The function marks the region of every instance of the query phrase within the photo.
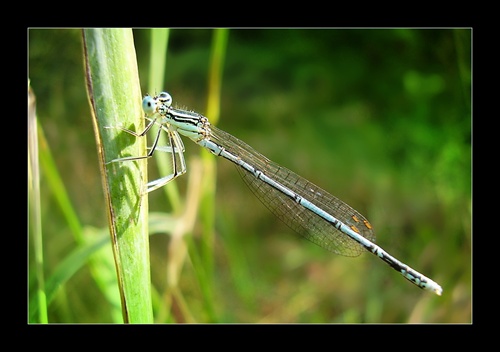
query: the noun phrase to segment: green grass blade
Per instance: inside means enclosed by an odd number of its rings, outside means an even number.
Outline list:
[[[82,244],[84,241],[82,226],[78,216],[67,193],[66,188],[58,170],[48,143],[46,139],[45,134],[41,125],[38,125],[38,134],[40,149],[39,158],[41,166],[45,176],[45,179],[62,212],[70,230],[78,244]]]
[[[95,254],[97,250],[104,247],[108,243],[108,239],[104,231],[101,231],[100,235],[95,237],[92,241],[88,241],[86,244],[79,246],[62,261],[48,278],[45,285],[46,301],[49,305],[60,287],[64,285],[70,278],[90,260],[91,255]],[[36,313],[43,309],[38,300],[34,297],[32,297],[29,302],[30,308],[29,318],[30,322],[36,322]]]
[[[131,162],[104,164],[115,158],[133,155],[146,155],[146,147],[144,138],[136,138],[116,128],[105,128],[120,126],[140,132],[144,127],[141,108],[141,95],[132,29],[87,29],[83,31],[85,70],[89,98],[101,172],[102,181],[107,207],[111,238],[121,298],[124,322],[133,323],[152,323],[151,289],[150,283],[148,229],[147,213],[148,209],[147,198],[143,196],[147,179],[146,160]]]
[[[166,61],[169,33],[169,29],[163,28],[155,28],[150,30],[151,34],[150,53],[150,64],[148,88],[151,93],[163,91],[164,87],[164,81],[166,66]]]
[[[225,57],[229,33],[229,29],[223,28],[214,30],[211,51],[211,56],[209,72],[208,101],[206,113],[212,124],[217,124],[218,120],[219,120],[222,78]]]

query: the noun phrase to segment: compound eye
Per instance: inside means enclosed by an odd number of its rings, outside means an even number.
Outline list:
[[[143,110],[146,114],[146,115],[150,115],[154,113],[155,113],[157,104],[156,100],[152,97],[148,95],[146,95],[143,100],[142,102],[142,106]]]
[[[165,92],[161,92],[156,98],[160,103],[167,106],[168,107],[170,107],[172,103],[172,98],[169,93]]]

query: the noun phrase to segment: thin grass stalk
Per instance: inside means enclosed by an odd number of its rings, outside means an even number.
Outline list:
[[[203,194],[201,204],[200,216],[203,225],[202,242],[202,249],[201,253],[205,275],[207,282],[207,288],[203,291],[205,295],[205,301],[210,312],[216,311],[213,306],[214,298],[213,288],[214,260],[215,226],[215,209],[216,175],[217,171],[215,158],[207,150],[201,151],[204,174],[202,186]],[[228,29],[214,29],[213,34],[209,72],[207,108],[206,115],[212,124],[216,124],[219,119],[220,111],[220,103],[222,80],[222,75],[229,31]]]
[[[38,314],[38,323],[48,323],[47,302],[45,287],[45,280],[43,268],[43,245],[42,226],[40,202],[40,178],[38,152],[37,124],[36,111],[36,101],[34,93],[28,82],[28,184],[30,212],[29,223],[32,228],[32,234],[31,238],[34,242],[35,261],[36,271],[37,287],[36,291]],[[35,308],[30,305],[30,310]]]
[[[153,28],[151,31],[150,56],[148,91],[149,94],[154,94],[165,90],[165,83],[164,81],[166,69],[167,52],[169,36],[169,28]],[[171,182],[162,188],[165,193],[174,213],[179,213],[182,206],[178,188],[176,182]],[[172,172],[170,163],[169,162],[170,159],[162,153],[155,153],[155,159],[160,175],[166,175]],[[166,137],[164,133],[160,137],[160,145],[166,145]]]

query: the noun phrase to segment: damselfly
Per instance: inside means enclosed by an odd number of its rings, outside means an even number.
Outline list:
[[[148,124],[143,132],[139,133],[122,128],[122,130],[137,137],[142,137],[156,124],[159,128],[152,146],[147,156],[128,157],[115,159],[107,163],[144,159],[151,157],[155,150],[170,152],[172,156],[173,172],[169,175],[147,183],[147,192],[158,189],[187,171],[183,155],[184,147],[179,134],[189,138],[215,155],[220,156],[234,163],[244,181],[265,206],[287,225],[310,241],[334,253],[349,256],[356,256],[367,250],[381,259],[411,282],[421,288],[442,295],[442,289],[440,285],[395,258],[374,243],[375,236],[371,225],[365,217],[344,202],[300,176],[268,159],[237,138],[211,125],[207,118],[197,113],[172,107],[172,98],[168,93],[163,92],[153,97],[146,95],[143,100],[142,105]],[[161,147],[157,145],[162,130],[168,134],[169,146]]]

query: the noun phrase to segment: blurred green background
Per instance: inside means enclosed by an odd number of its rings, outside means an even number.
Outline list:
[[[246,187],[233,166],[225,160],[216,160],[217,172],[215,215],[214,271],[203,283],[199,280],[203,264],[190,255],[183,265],[175,297],[166,299],[169,234],[151,236],[151,275],[155,294],[154,309],[156,322],[287,323],[471,323],[471,173],[471,31],[467,29],[230,29],[224,61],[219,126],[278,163],[298,173],[351,205],[370,220],[377,236],[377,243],[397,258],[441,284],[444,290],[442,298],[418,289],[378,259],[368,253],[352,259],[331,253],[301,238],[267,211]],[[29,78],[37,100],[37,115],[75,211],[84,228],[107,230],[107,220],[84,76],[81,31],[77,29],[29,29]],[[169,34],[164,87],[156,87],[156,92],[169,91],[176,105],[206,114],[209,63],[213,29],[172,29]],[[87,267],[80,268],[59,290],[49,306],[48,322],[105,323],[119,321],[113,311],[117,307],[100,292]],[[44,272],[47,278],[77,245],[42,169],[41,177]],[[151,31],[139,28],[134,34],[143,93],[147,93]],[[200,147],[185,138],[187,174],[175,181],[184,200],[192,161],[200,154]],[[150,212],[169,213],[172,208],[162,191],[150,193]],[[33,240],[29,231],[30,299],[36,287]],[[195,248],[204,219],[198,219],[189,242]]]

